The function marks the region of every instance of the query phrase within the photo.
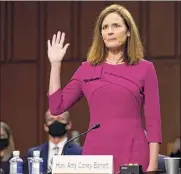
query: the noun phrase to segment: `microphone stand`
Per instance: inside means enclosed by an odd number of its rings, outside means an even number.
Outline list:
[[[78,138],[86,134],[94,129],[96,129],[100,127],[100,124],[97,124],[91,127],[91,128],[84,132],[73,138],[72,138],[66,142],[62,150],[61,156],[62,155],[66,155],[64,154],[65,148],[65,146],[66,148],[68,144]]]

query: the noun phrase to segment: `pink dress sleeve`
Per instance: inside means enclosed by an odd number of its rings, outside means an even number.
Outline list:
[[[74,74],[73,76],[69,82],[63,89],[59,89],[52,94],[47,96],[49,97],[48,98],[50,113],[53,115],[58,115],[64,112],[70,108],[79,100],[83,97],[82,86],[82,81],[80,77],[82,70],[82,66],[83,66],[82,64]]]
[[[162,142],[161,125],[160,103],[159,98],[159,90],[157,77],[155,69],[153,64],[151,62],[148,67],[145,78],[144,91],[145,95],[144,106],[145,124],[147,132],[148,143],[149,142],[156,142],[160,143]]]

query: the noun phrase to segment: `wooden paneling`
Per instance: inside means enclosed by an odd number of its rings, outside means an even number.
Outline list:
[[[163,142],[161,150],[162,153],[166,153],[166,144],[169,142],[173,142],[176,138],[180,136],[180,85],[180,60],[164,60],[166,61],[155,60],[154,63],[157,73],[159,82],[160,96],[161,113],[162,119]]]
[[[4,59],[5,61],[5,55],[6,41],[6,37],[4,36],[8,35],[6,33],[6,6],[5,2],[0,2],[0,61],[1,63]]]
[[[93,35],[94,26],[98,15],[103,8],[105,4],[104,5],[104,1],[96,1],[98,2],[90,1],[84,1],[80,4],[80,8],[81,12],[79,16],[79,21],[80,19],[79,25],[80,23],[80,28],[79,37],[77,38],[79,42],[78,41],[80,53],[80,59],[86,59],[87,53],[90,46],[91,46]]]
[[[36,144],[37,136],[38,129],[37,131],[37,123],[36,118],[37,120],[36,110],[37,106],[36,89],[37,82],[36,69],[36,64],[6,64],[1,67],[1,81],[4,83],[1,83],[1,92],[0,90],[1,98],[1,119],[9,124],[12,130],[16,148],[20,150],[22,154],[26,154],[29,147]]]
[[[149,25],[148,27],[148,19],[149,15],[148,13],[149,9],[149,5],[148,3],[150,2],[146,1],[142,1],[141,3],[140,1],[140,26],[139,30],[140,32],[140,36],[144,49],[144,57],[147,57],[148,53],[147,52],[149,47],[148,42],[149,38],[148,37]],[[145,20],[146,18],[147,20]]]
[[[74,47],[74,45],[72,45],[73,33],[74,32],[73,25],[74,21],[72,21],[72,9],[72,2],[70,1],[56,1],[52,2],[47,2],[47,24],[46,29],[48,30],[44,32],[47,32],[47,39],[53,40],[52,39],[53,34],[57,34],[58,31],[65,32],[66,36],[65,35],[65,40],[64,44],[69,43],[71,44],[69,48],[65,57],[66,60],[72,58],[72,56],[71,52]]]
[[[39,41],[37,65],[37,106],[37,115],[39,116],[37,121],[38,123],[38,128],[37,137],[38,135],[37,142],[39,144],[44,141],[46,137],[48,136],[44,137],[44,118],[43,120],[44,113],[47,108],[46,109],[47,95],[47,89],[48,89],[45,84],[46,84],[46,64],[48,64],[47,53],[47,37],[45,32],[46,30],[46,23],[47,11],[47,6],[46,2],[41,2],[39,5],[39,25],[40,25],[38,41]]]
[[[176,36],[175,40],[176,38],[176,41],[177,53],[176,53],[178,57],[180,57],[181,60],[181,51],[180,53],[181,47],[180,49],[181,45],[181,42],[180,44],[181,40],[180,37],[181,37],[180,33],[181,31],[181,27],[180,29],[181,24],[180,19],[181,21],[180,13],[181,15],[181,6],[180,2],[176,2],[178,3],[175,3],[176,7],[176,12],[175,21],[176,19],[175,23],[175,27],[177,32]]]
[[[141,3],[138,1],[134,1],[130,3],[129,1],[120,1],[115,3],[122,5],[130,12],[132,16],[135,21],[135,22],[139,29],[141,27],[141,25],[140,27],[141,22],[140,18],[142,14],[141,13]]]
[[[176,11],[174,4],[176,2],[151,2],[150,0],[149,5],[149,18],[147,24],[149,27],[149,34],[148,32],[149,41],[148,39],[149,45],[149,50],[147,50],[149,54],[149,57],[164,56],[168,56],[166,57],[172,56],[170,57],[175,56],[174,53],[174,47],[176,46],[174,40],[175,32],[174,18],[175,20],[174,11],[175,9]]]
[[[14,43],[13,38],[14,40],[13,35],[13,4],[15,3],[11,2],[6,2],[7,9],[6,16],[6,21],[9,21],[6,24],[6,33],[5,37],[6,41],[7,45],[6,43],[5,56],[6,62],[8,62],[12,61],[13,57],[13,45]]]
[[[38,29],[39,25],[38,20],[39,16],[38,15],[38,2],[14,2],[11,9],[12,15],[12,28],[11,32],[12,32],[11,36],[11,40],[10,42],[12,46],[12,52],[13,60],[33,60],[37,58],[37,54],[38,34]]]

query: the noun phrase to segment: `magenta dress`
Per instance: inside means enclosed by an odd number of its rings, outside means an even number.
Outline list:
[[[89,127],[97,123],[101,124],[100,128],[88,133],[83,148],[83,154],[90,155],[113,155],[114,161],[114,173],[119,170],[120,165],[131,163],[134,163],[142,165],[144,171],[146,171],[149,163],[149,142],[155,142],[162,143],[161,126],[161,122],[158,85],[157,77],[153,63],[142,59],[137,65],[130,66],[125,63],[123,64],[113,65],[105,63],[95,66],[90,65],[88,62],[83,62],[64,89],[59,89],[54,93],[48,96],[49,98],[49,104],[50,112],[54,115],[58,115],[72,107],[81,97],[85,96],[88,102],[90,115],[90,122]],[[143,123],[142,119],[142,115],[144,115],[147,134],[147,137],[145,136]]]

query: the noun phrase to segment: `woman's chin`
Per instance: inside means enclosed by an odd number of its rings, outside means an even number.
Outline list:
[[[113,49],[118,49],[122,46],[119,44],[111,44],[107,45],[107,48],[111,50],[111,49],[115,50]]]

